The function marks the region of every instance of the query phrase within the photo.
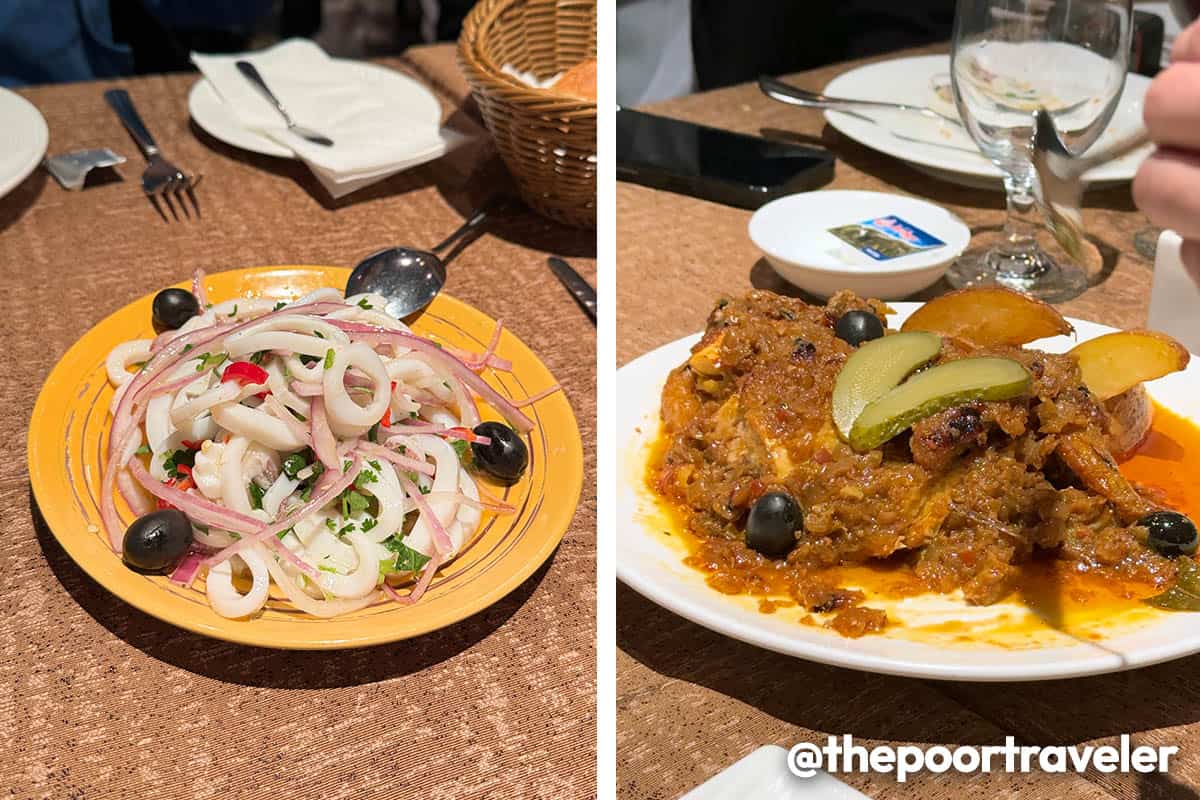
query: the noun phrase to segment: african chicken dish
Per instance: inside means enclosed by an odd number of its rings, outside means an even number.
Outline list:
[[[1152,490],[1134,485],[1118,471],[1118,459],[1135,450],[1148,431],[1153,408],[1142,383],[1186,367],[1188,351],[1164,335],[1136,330],[1099,337],[1061,355],[1022,346],[1039,338],[1072,332],[1055,309],[1005,289],[955,292],[924,305],[897,331],[886,330],[887,305],[843,292],[821,307],[760,290],[717,305],[688,361],[671,372],[661,398],[661,441],[647,473],[651,489],[677,511],[682,524],[699,543],[688,560],[720,592],[783,598],[827,619],[826,626],[853,638],[887,626],[886,612],[868,607],[863,591],[838,585],[829,568],[884,560],[903,563],[929,592],[961,594],[971,604],[994,604],[1019,589],[1023,563],[1051,558],[1102,578],[1143,585],[1149,602],[1168,608],[1200,610],[1200,580],[1195,576],[1196,527]]]

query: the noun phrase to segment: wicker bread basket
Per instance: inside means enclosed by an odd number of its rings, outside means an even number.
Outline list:
[[[596,227],[596,104],[592,102],[556,94],[551,90],[534,88],[501,71],[507,65],[545,80],[596,54],[596,0],[481,0],[466,18],[458,44],[458,60],[488,128],[525,201],[541,214],[574,227]]]

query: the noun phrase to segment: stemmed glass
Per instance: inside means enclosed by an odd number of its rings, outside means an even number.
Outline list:
[[[951,58],[951,79],[959,115],[979,149],[1002,171],[1007,198],[1007,216],[1003,237],[994,247],[969,250],[950,269],[946,278],[956,287],[1001,284],[1055,303],[1080,295],[1087,287],[1087,275],[1078,265],[1054,259],[1042,249],[1035,238],[1041,227],[1036,195],[1036,174],[1031,162],[1034,113],[1043,106],[1050,112],[1061,137],[1074,154],[1081,154],[1096,141],[1112,117],[1123,91],[1130,49],[1132,0],[958,0]]]

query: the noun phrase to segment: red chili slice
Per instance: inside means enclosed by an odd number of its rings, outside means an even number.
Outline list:
[[[227,366],[221,378],[222,383],[234,381],[242,386],[266,383],[269,376],[265,369],[250,362],[244,361],[236,361]],[[269,392],[261,392],[255,396],[264,400]]]

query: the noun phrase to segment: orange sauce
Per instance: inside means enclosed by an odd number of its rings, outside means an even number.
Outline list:
[[[1037,559],[1023,566],[1018,591],[1009,599],[1032,613],[999,615],[988,624],[987,640],[1007,646],[1036,645],[1038,629],[1060,629],[1078,638],[1099,639],[1116,622],[1134,623],[1161,612],[1140,601],[1162,589],[1153,586],[1118,582],[1097,575],[1075,572],[1070,563],[1049,559]],[[1155,403],[1152,430],[1133,455],[1120,465],[1121,472],[1154,501],[1200,521],[1200,483],[1188,478],[1200,474],[1200,426]],[[821,574],[842,586],[861,589],[868,595],[866,605],[928,595],[929,590],[903,559],[897,559],[832,568]],[[661,528],[682,550],[680,557],[696,566],[692,559],[703,543],[686,529],[685,511],[657,497]],[[963,642],[979,641],[980,632],[970,620],[946,620],[907,631],[918,638]],[[761,576],[771,595],[752,598],[761,612],[776,613],[794,606],[784,591],[785,582],[766,569]],[[655,496],[650,480],[652,467],[660,461],[668,445],[661,436],[652,446],[647,461],[647,483]],[[797,621],[817,625],[806,612],[798,608]],[[896,626],[889,620],[889,631]]]

